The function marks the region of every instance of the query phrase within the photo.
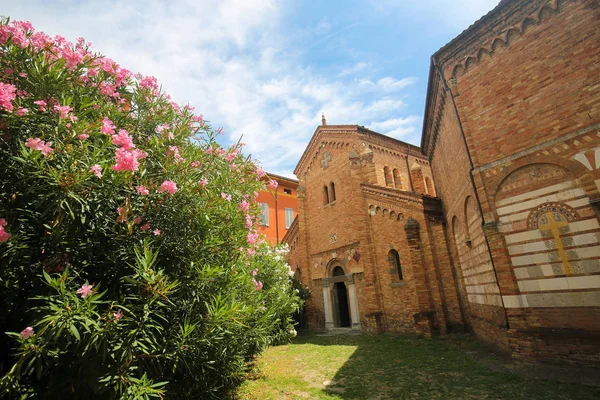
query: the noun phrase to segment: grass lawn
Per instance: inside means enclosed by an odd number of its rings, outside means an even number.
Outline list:
[[[489,352],[485,347],[469,336],[449,336],[430,339],[382,334],[378,335],[299,336],[292,344],[269,348],[257,362],[257,368],[236,394],[238,399],[441,399],[600,399],[600,387],[573,383],[562,383],[531,376],[532,370],[547,378],[553,375],[544,373],[544,368],[516,362]],[[519,364],[525,373],[513,374],[503,364]]]

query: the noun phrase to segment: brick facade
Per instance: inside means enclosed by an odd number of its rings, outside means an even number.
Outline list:
[[[520,358],[600,365],[600,45],[600,2],[593,0],[505,0],[432,56],[421,149],[354,125],[318,126],[294,172],[298,177],[298,217],[284,239],[291,247],[290,263],[313,292],[305,308],[310,328],[331,328],[345,324],[360,330],[408,332],[428,335],[465,329]]]
[[[600,26],[600,4],[596,1],[513,0],[504,2],[432,56],[422,147],[431,164],[449,233],[455,239],[450,253],[460,272],[466,324],[480,337],[512,352],[514,356],[531,359],[600,364],[600,232],[598,203],[600,179]]]
[[[284,240],[290,245],[290,263],[313,292],[306,308],[309,328],[342,327],[345,300],[339,297],[340,290],[347,294],[350,303],[355,302],[356,312],[350,322],[353,328],[369,331],[392,331],[427,334],[444,333],[450,330],[462,330],[462,318],[455,279],[450,263],[440,201],[427,193],[435,191],[430,164],[418,148],[355,125],[319,126],[294,172],[299,178],[298,199],[299,217]],[[345,278],[338,278],[333,271],[340,266]],[[327,306],[331,309],[331,321],[327,321]]]

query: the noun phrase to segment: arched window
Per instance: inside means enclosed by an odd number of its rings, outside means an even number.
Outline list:
[[[330,182],[331,197],[331,201],[333,202],[337,200],[336,199],[335,184],[332,182]]]
[[[393,249],[389,251],[388,256],[389,261],[392,266],[393,269],[397,274],[399,280],[403,280],[403,276],[402,267],[401,268],[399,253],[395,250]]]
[[[403,189],[402,181],[401,180],[401,176],[399,170],[395,168],[393,171],[394,187],[399,189]]]
[[[325,205],[329,204],[329,192],[328,187],[326,184],[323,189],[324,202],[324,206]]]
[[[345,274],[343,268],[339,266],[336,266],[333,270],[332,275],[335,276],[341,276]]]
[[[385,166],[384,168],[384,172],[385,186],[389,187],[393,187],[393,179],[392,174],[389,168],[390,167]]]

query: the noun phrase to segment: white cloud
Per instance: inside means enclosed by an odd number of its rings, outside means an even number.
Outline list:
[[[387,92],[392,92],[400,90],[416,82],[417,78],[413,77],[403,78],[398,80],[392,77],[386,77],[378,80],[374,82],[368,79],[363,79],[358,82],[363,89],[372,91],[377,90]]]
[[[383,121],[373,122],[366,127],[377,132],[385,134],[395,138],[403,140],[409,135],[417,133],[417,129],[421,124],[422,118],[417,116],[412,115],[405,118],[391,118]]]
[[[339,76],[344,77],[344,76],[353,75],[360,73],[368,69],[372,68],[372,64],[364,62],[360,62],[351,66],[343,68],[339,74]]]
[[[280,17],[285,0],[177,0],[165,2],[159,0],[93,1],[64,0],[53,2],[39,0],[26,2],[4,1],[2,13],[14,19],[30,20],[36,28],[52,35],[60,34],[71,40],[81,36],[94,43],[94,48],[135,72],[156,76],[163,87],[179,103],[189,103],[216,127],[225,126],[227,142],[236,142],[242,134],[248,153],[262,161],[264,168],[277,174],[289,176],[317,125],[321,124],[321,112],[325,111],[329,124],[362,124],[366,121],[372,121],[370,128],[399,137],[417,132],[418,117],[397,118],[398,112],[405,109],[406,103],[399,98],[399,91],[415,82],[415,78],[387,77],[371,80],[372,67],[369,63],[361,62],[342,70],[337,76],[327,75],[298,63],[289,49]],[[315,26],[320,35],[310,45],[315,46],[357,25],[351,25],[337,28],[324,18]]]

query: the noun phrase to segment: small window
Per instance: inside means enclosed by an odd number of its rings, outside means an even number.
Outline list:
[[[283,190],[285,194],[291,195],[292,193],[292,189],[284,188],[284,190]]]
[[[399,280],[403,280],[403,275],[402,268],[400,262],[399,254],[396,250],[392,249],[388,254],[388,258],[390,263],[392,266],[393,270],[397,275]]]
[[[403,189],[401,175],[398,169],[393,169],[393,175],[394,183],[394,187],[399,189]]]
[[[336,198],[335,185],[332,181],[330,184],[331,194],[331,200],[332,202],[336,201]]]
[[[325,185],[323,189],[324,202],[324,206],[325,205],[329,204],[329,191],[327,185]]]
[[[260,203],[260,210],[261,208],[260,217],[260,225],[263,226],[269,226],[269,208],[267,203]]]
[[[389,187],[393,187],[393,178],[392,173],[389,167],[385,166],[383,172],[384,170],[384,174],[385,186]]]
[[[289,229],[294,219],[294,213],[293,208],[285,208],[285,217],[286,229]]]

